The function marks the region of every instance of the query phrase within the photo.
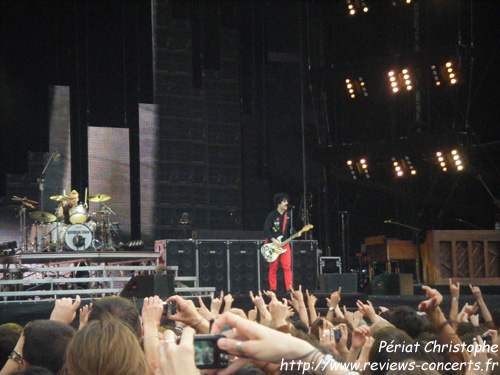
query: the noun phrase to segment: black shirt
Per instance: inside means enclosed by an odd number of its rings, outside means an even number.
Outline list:
[[[281,241],[282,242],[290,237],[290,218],[286,211],[281,215],[276,209],[269,213],[265,221],[264,228],[264,234],[266,238],[269,242],[273,238],[277,238],[282,235]],[[283,232],[283,226],[285,214],[287,214],[286,227]]]

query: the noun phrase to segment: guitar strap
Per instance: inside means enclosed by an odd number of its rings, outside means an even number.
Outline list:
[[[282,232],[283,236],[285,234],[285,230],[287,222],[287,214],[285,211],[284,215],[283,228]]]

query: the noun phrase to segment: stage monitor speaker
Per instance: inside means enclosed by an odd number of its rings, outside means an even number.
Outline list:
[[[174,275],[166,274],[155,274],[153,275],[141,275],[132,277],[124,287],[120,294],[121,297],[128,298],[134,298],[132,297],[143,298],[157,295],[163,300],[175,294]]]
[[[296,290],[301,284],[303,292],[307,289],[311,292],[316,291],[318,280],[318,261],[317,240],[298,240],[291,243],[293,255],[292,263],[293,277],[293,285]]]
[[[322,293],[331,293],[338,290],[339,287],[342,287],[342,293],[357,293],[357,273],[327,273],[319,275],[320,291]]]
[[[196,244],[194,241],[186,240],[168,240],[166,244],[166,266],[178,266],[178,276],[197,276],[197,263]]]
[[[378,275],[373,279],[372,284],[372,288],[371,295],[414,295],[413,286],[413,274],[408,274],[383,273]]]
[[[230,241],[229,244],[230,275],[229,280],[229,291],[233,294],[243,294],[247,295],[251,289],[256,294],[259,290],[259,259],[260,253],[258,245],[258,241],[240,240],[242,241]]]
[[[215,287],[217,291],[228,291],[228,249],[227,241],[205,241],[201,240],[197,241],[199,261],[199,283],[200,287]]]

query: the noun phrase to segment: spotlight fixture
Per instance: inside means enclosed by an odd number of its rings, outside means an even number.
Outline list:
[[[394,157],[391,158],[394,171],[395,175],[398,177],[402,177],[408,174],[413,176],[417,174],[417,171],[411,161],[409,156],[405,156],[404,158],[398,159]]]
[[[370,176],[368,168],[368,163],[366,159],[362,158],[358,161],[360,162],[355,162],[352,160],[348,160],[346,163],[353,179],[356,180],[360,177],[364,176],[366,178],[370,178]]]
[[[447,172],[450,166],[454,167],[458,171],[462,171],[464,168],[462,157],[457,149],[454,149],[449,152],[440,151],[436,152],[436,156],[437,162],[443,172]]]
[[[368,4],[367,4],[366,0],[346,0],[347,5],[347,9],[350,16],[355,16],[358,10],[367,13],[369,10]]]
[[[458,83],[458,78],[452,61],[447,61],[446,63],[439,67],[436,65],[432,65],[431,68],[432,73],[435,85],[440,86],[442,85],[443,81],[451,85],[454,85]]]
[[[356,79],[352,79],[348,78],[345,80],[347,92],[352,99],[356,98],[358,94],[365,96],[363,97],[368,97],[368,92],[366,86],[366,84],[363,78],[363,77],[360,76]]]
[[[392,70],[388,72],[388,77],[390,86],[393,93],[398,93],[401,88],[405,88],[407,92],[413,90],[414,86],[414,78],[413,78],[409,68],[404,68],[399,72],[396,70]]]

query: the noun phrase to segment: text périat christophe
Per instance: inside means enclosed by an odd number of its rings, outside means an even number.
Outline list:
[[[408,344],[404,342],[402,343],[395,343],[393,339],[392,341],[380,341],[379,351],[382,352],[382,351],[390,353],[398,352],[407,353],[415,353],[422,350],[427,353],[433,352],[436,353],[442,353],[446,352],[457,353],[466,351],[474,355],[483,352],[487,352],[494,353],[498,352],[498,345],[492,345],[484,342],[481,344],[452,343],[446,344],[441,344],[436,341],[431,341],[424,344],[419,342],[412,343]]]

